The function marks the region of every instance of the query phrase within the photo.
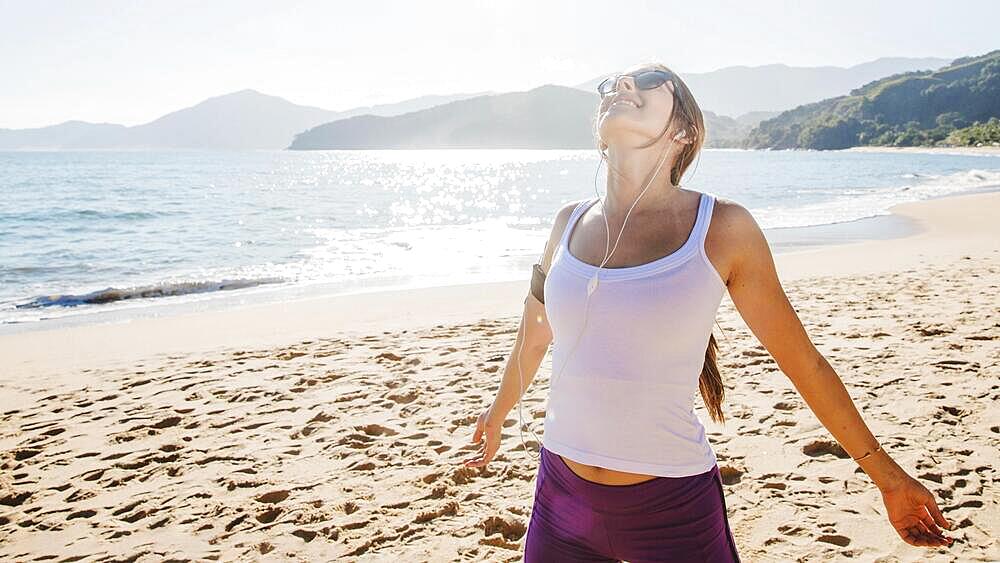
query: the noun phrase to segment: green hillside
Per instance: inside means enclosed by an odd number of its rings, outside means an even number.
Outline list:
[[[983,139],[983,133],[995,130],[985,126],[991,118],[1000,116],[1000,49],[981,56],[960,58],[935,71],[916,71],[894,75],[865,84],[846,95],[800,106],[760,123],[748,135],[745,146],[749,148],[772,148],[839,149],[862,145],[907,146],[962,143],[964,139]],[[960,133],[965,127],[973,132],[967,134]]]

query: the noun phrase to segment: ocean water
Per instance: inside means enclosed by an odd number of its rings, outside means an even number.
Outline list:
[[[334,293],[485,281],[528,279],[530,264],[540,256],[556,209],[570,200],[594,196],[599,161],[596,151],[510,150],[391,150],[383,151],[102,151],[0,152],[0,324],[9,326],[118,308],[140,308],[159,303],[212,299],[224,295],[248,295],[269,288],[318,288]],[[885,215],[892,204],[962,193],[1000,189],[1000,157],[975,155],[862,153],[852,152],[705,150],[681,182],[686,187],[734,199],[749,209],[766,232],[776,253],[807,243],[815,229],[855,222],[863,236],[871,219]],[[597,192],[604,194],[605,166],[597,176]]]

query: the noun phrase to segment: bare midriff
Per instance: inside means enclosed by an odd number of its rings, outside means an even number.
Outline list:
[[[619,471],[606,468],[579,463],[557,454],[563,460],[573,473],[585,480],[605,485],[631,485],[651,480],[657,478],[657,476]]]

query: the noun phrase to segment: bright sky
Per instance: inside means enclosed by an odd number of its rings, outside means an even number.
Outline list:
[[[766,1],[528,1],[347,1],[165,0],[157,2],[0,0],[0,128],[39,127],[71,119],[137,125],[214,96],[249,88],[302,104],[338,110],[432,94],[526,90],[548,82],[569,85],[646,60],[660,60],[681,73],[709,71],[727,66],[783,63],[795,66],[848,66],[886,56],[953,58],[981,54],[1000,47],[995,23],[1000,21],[1000,1],[841,0],[834,2]]]

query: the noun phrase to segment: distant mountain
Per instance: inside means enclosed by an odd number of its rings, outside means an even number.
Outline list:
[[[918,71],[892,75],[866,84],[843,95],[800,106],[760,123],[749,135],[746,146],[752,148],[792,148],[837,149],[860,145],[923,145],[944,141],[952,131],[1000,116],[1000,49],[983,55],[956,59],[949,65],[934,71]]]
[[[711,111],[703,109],[702,113],[706,124],[707,134],[705,146],[709,148],[739,148],[743,146],[747,135],[762,119],[775,115],[779,112],[753,112],[745,114],[735,119],[731,117],[718,115]]]
[[[394,116],[421,110],[455,101],[486,95],[494,95],[498,93],[494,91],[484,91],[475,93],[463,93],[447,95],[427,95],[399,102],[369,106],[358,107],[343,111],[337,112],[336,119],[345,119],[357,115]]]
[[[79,121],[69,121],[59,124],[40,128],[28,129],[0,129],[0,149],[16,149],[31,148],[35,149],[56,148],[87,148],[124,145],[128,128],[122,125],[105,123],[98,124]]]
[[[392,117],[367,115],[357,116],[320,125],[297,135],[289,148],[293,150],[338,149],[469,148],[594,148],[593,118],[598,102],[598,95],[562,86],[546,85],[529,91],[481,96]]]
[[[293,103],[249,89],[216,97],[137,126],[72,121],[35,129],[0,129],[0,149],[145,148],[305,149],[329,148],[445,147],[443,146],[593,148],[593,118],[598,102],[595,88],[600,77],[574,87],[547,85],[528,92],[500,93],[491,92],[425,96],[395,103],[332,111]],[[948,62],[944,59],[884,58],[845,69],[834,67],[798,68],[778,64],[758,67],[730,67],[711,72],[684,75],[704,110],[708,147],[741,146],[746,135],[759,122],[791,107],[840,94],[880,76],[921,68],[936,68]]]
[[[267,95],[248,89],[226,95],[210,98],[194,106],[168,114],[150,123],[129,128],[128,140],[129,146],[145,148],[227,148],[236,149],[281,148],[283,141],[291,137],[298,131],[336,116],[335,112],[314,107],[296,105],[281,98]]]
[[[0,129],[0,148],[9,149],[114,148],[219,148],[234,149],[283,148],[296,132],[336,117],[337,113],[319,108],[297,105],[275,96],[269,96],[250,89],[210,98],[194,106],[168,114],[149,123],[132,127],[110,124],[95,124],[78,121],[72,121],[49,127],[16,130]]]
[[[766,119],[769,119],[776,116],[782,112],[776,111],[755,111],[743,114],[737,117],[736,121],[750,129],[756,126],[760,122]]]
[[[296,133],[325,122],[363,113],[391,115],[417,110],[479,94],[458,94],[443,96],[425,96],[396,103],[362,107],[339,112],[295,104],[281,98],[248,89],[208,99],[194,106],[171,113],[145,124],[131,127],[114,124],[99,124],[75,121],[35,129],[0,129],[0,149],[158,148],[281,149],[287,147]]]
[[[917,70],[933,70],[948,64],[951,60],[938,58],[882,58],[847,68],[830,66],[816,67],[792,67],[781,63],[753,67],[733,66],[705,73],[680,73],[702,108],[723,115],[737,117],[747,113],[761,111],[780,112],[803,104],[846,93],[852,89],[886,75]],[[574,86],[592,92],[606,74]]]
[[[597,93],[563,86],[546,85],[528,91],[481,96],[392,117],[365,115],[335,121],[315,127],[296,136],[289,150],[353,149],[466,148],[592,149],[597,147],[594,130],[599,99]],[[707,135],[706,146],[739,147],[756,120],[752,118],[743,123],[705,111]]]

